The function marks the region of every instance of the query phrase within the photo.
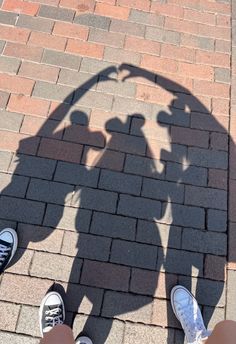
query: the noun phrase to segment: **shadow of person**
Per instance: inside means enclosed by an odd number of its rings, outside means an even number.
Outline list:
[[[155,84],[173,94],[174,98],[165,111],[160,111],[157,115],[157,124],[168,129],[170,141],[170,150],[161,149],[160,160],[166,165],[166,194],[163,199],[161,216],[158,221],[169,224],[170,228],[167,248],[161,269],[167,273],[173,273],[178,275],[178,282],[193,291],[198,301],[203,307],[203,316],[207,326],[216,310],[216,320],[224,317],[223,309],[214,307],[225,307],[225,273],[227,250],[226,221],[227,215],[227,195],[226,186],[218,179],[218,185],[211,176],[227,170],[227,157],[228,135],[227,131],[214,117],[209,111],[190,91],[178,84],[159,75],[154,76],[148,71],[133,66],[123,65],[119,69],[128,73],[124,80],[142,76],[150,81],[155,80]],[[176,237],[176,232],[179,227],[182,233],[178,249],[170,247]],[[167,307],[168,319],[168,325],[172,326],[173,315],[171,309]],[[172,344],[173,340],[169,335],[168,343]],[[219,143],[221,136],[223,143]],[[214,140],[218,137],[218,143]],[[218,218],[218,224],[214,217]]]
[[[69,202],[74,189],[73,185],[62,187],[60,177],[56,176],[56,171],[58,164],[66,165],[69,170],[70,180],[68,183],[81,183],[79,176],[73,175],[72,163],[79,164],[82,152],[82,145],[74,145],[70,142],[78,142],[88,141],[91,136],[103,146],[105,139],[101,132],[97,131],[90,132],[88,125],[89,120],[88,115],[79,109],[72,112],[69,119],[63,123],[73,105],[77,103],[98,81],[98,77],[96,74],[78,88],[78,89],[67,96],[64,100],[50,115],[45,121],[35,136],[27,137],[21,140],[15,156],[13,157],[9,171],[13,173],[9,184],[2,190],[0,198],[1,206],[1,217],[7,220],[14,220],[18,222],[19,249],[11,264],[15,264],[22,256],[26,248],[29,247],[33,249],[46,251],[51,250],[55,253],[59,253],[62,237],[56,229],[63,215],[63,206]],[[116,67],[111,67],[101,71],[103,77],[102,81],[105,82],[109,80],[112,73],[116,73]],[[81,164],[79,172],[85,183],[87,168]],[[52,242],[58,239],[58,244],[56,244],[52,250]],[[18,197],[12,199],[10,196]],[[79,126],[77,123],[83,123]],[[51,240],[47,241],[50,236]]]
[[[101,344],[106,342],[112,326],[112,320],[123,315],[146,307],[151,308],[152,298],[157,288],[158,278],[157,262],[158,250],[161,257],[161,240],[157,226],[141,219],[146,217],[143,213],[147,212],[149,221],[156,215],[156,207],[160,203],[153,201],[147,203],[141,197],[142,176],[157,176],[156,167],[152,159],[144,157],[148,144],[142,129],[145,124],[145,119],[143,115],[137,113],[131,116],[125,117],[123,121],[117,117],[109,119],[105,125],[107,139],[105,148],[101,152],[94,165],[93,170],[100,168],[100,175],[96,191],[86,188],[79,187],[77,196],[76,192],[71,203],[78,206],[77,219],[81,218],[81,210],[89,208],[93,210],[92,220],[89,233],[79,233],[76,244],[77,250],[77,257],[84,259],[79,289],[74,283],[75,277],[78,272],[78,258],[75,258],[71,272],[67,292],[68,305],[69,309],[74,311],[74,317],[85,299],[91,305],[90,314],[83,327],[83,332],[88,333],[97,343]],[[95,323],[94,315],[99,315],[98,310],[99,299],[103,296],[103,288],[105,291],[103,309],[101,315],[107,318],[103,323],[98,335],[94,333]],[[117,207],[117,202],[124,197],[131,205],[125,211]],[[143,274],[150,278],[145,284],[148,289],[148,296],[143,296],[142,288],[144,284],[140,280]],[[117,159],[125,158],[126,151],[126,161],[131,161],[126,165],[117,163]],[[149,227],[149,239],[146,238],[144,226]],[[101,288],[96,294],[90,286]],[[154,241],[154,246],[149,246],[150,235]],[[139,238],[135,240],[137,225]],[[132,273],[132,286],[129,287],[129,282]],[[151,205],[149,212],[145,207]],[[134,294],[140,289],[140,295]],[[130,287],[132,293],[127,293]],[[136,166],[132,163],[136,160]],[[158,242],[160,248],[156,247]]]

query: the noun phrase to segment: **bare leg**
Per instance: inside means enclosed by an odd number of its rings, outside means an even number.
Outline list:
[[[211,335],[205,342],[205,344],[235,344],[236,342],[236,322],[227,320],[221,322],[216,325]]]
[[[74,337],[73,339],[73,334],[71,328],[66,325],[57,325],[41,339],[40,344],[75,344]]]

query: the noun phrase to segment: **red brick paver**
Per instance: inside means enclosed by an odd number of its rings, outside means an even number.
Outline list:
[[[192,289],[202,307],[204,320],[212,326],[218,321],[225,318],[235,319],[236,243],[236,176],[235,169],[236,147],[235,37],[231,35],[236,13],[235,2],[228,0],[0,0],[0,229],[9,226],[16,228],[19,238],[19,248],[13,265],[9,267],[0,279],[0,304],[2,312],[0,319],[0,342],[39,343],[37,313],[41,298],[54,282],[60,283],[66,290],[70,318],[75,317],[74,332],[79,333],[85,326],[96,344],[165,343],[178,344],[183,342],[179,324],[174,317],[170,305],[170,290],[177,282]]]

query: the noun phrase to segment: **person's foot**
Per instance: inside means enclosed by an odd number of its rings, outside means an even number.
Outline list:
[[[77,344],[93,344],[93,343],[90,338],[89,338],[85,336],[81,336],[77,338],[75,342]]]
[[[171,302],[173,310],[177,318],[180,322],[185,333],[186,338],[188,344],[194,344],[201,343],[201,340],[207,339],[210,334],[210,332],[206,330],[201,313],[200,309],[196,300],[194,297],[185,287],[177,285],[171,291]]]
[[[15,253],[17,248],[18,242],[17,234],[15,230],[11,228],[4,228],[0,233],[0,273],[2,273],[5,269],[12,259]]]
[[[41,303],[39,311],[40,330],[42,336],[51,330],[54,326],[59,325],[64,323],[65,319],[65,308],[63,300],[60,294],[54,291],[53,291],[46,294]]]

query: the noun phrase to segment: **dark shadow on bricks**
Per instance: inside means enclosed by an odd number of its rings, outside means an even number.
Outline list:
[[[146,306],[152,307],[147,323],[162,324],[164,312],[169,329],[168,344],[179,343],[183,340],[178,331],[174,332],[171,327],[180,328],[170,309],[169,293],[172,286],[179,282],[189,288],[195,286],[195,296],[203,306],[203,313],[206,323],[210,320],[215,307],[223,305],[226,246],[226,223],[221,218],[225,216],[227,192],[215,188],[204,193],[209,181],[209,175],[214,169],[227,170],[227,152],[214,148],[217,140],[213,133],[227,135],[226,131],[209,112],[205,106],[184,87],[166,78],[137,67],[123,64],[119,67],[119,72],[128,72],[123,81],[141,77],[161,87],[175,95],[175,99],[166,109],[158,112],[154,124],[169,129],[170,149],[162,148],[159,161],[165,168],[158,172],[152,151],[144,134],[145,116],[141,113],[135,112],[123,122],[117,117],[106,122],[106,132],[91,131],[88,126],[88,115],[79,109],[69,114],[73,105],[79,102],[82,97],[99,82],[111,81],[116,68],[112,67],[100,72],[67,97],[64,101],[50,116],[35,137],[21,140],[16,157],[19,161],[12,166],[13,176],[11,182],[1,193],[1,218],[18,221],[19,249],[15,262],[19,259],[29,244],[43,241],[55,232],[63,216],[64,206],[70,205],[75,211],[75,221],[74,230],[66,230],[61,253],[75,257],[66,291],[68,310],[76,315],[78,310],[84,314],[83,301],[86,297],[92,305],[84,330],[98,344],[105,343],[110,331],[113,319],[142,308]],[[181,130],[191,127],[197,130],[207,130],[207,138],[199,136],[198,148],[193,147],[187,134]],[[61,140],[81,144],[72,156],[60,147]],[[163,307],[163,296],[157,293],[164,275],[167,300]],[[85,164],[92,148],[97,157],[89,169]],[[65,117],[70,118],[71,124],[65,128],[57,129]],[[44,145],[44,153],[50,145],[49,158],[40,158],[40,151]],[[184,143],[175,143],[178,134]],[[204,147],[205,141],[211,144],[209,150]],[[91,139],[96,144],[92,147],[87,142]],[[146,322],[141,318],[136,318],[135,322]],[[55,254],[62,248],[57,248],[55,242]],[[100,332],[95,323],[101,323]],[[9,196],[17,197],[14,202]],[[201,204],[196,204],[202,196]],[[164,245],[163,237],[167,238]]]

